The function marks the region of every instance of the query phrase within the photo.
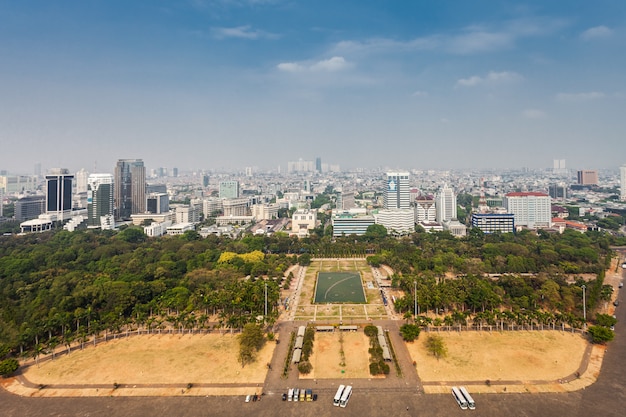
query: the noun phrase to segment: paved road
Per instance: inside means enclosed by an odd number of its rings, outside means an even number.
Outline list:
[[[341,414],[347,416],[369,417],[424,416],[465,416],[469,413],[483,417],[509,416],[514,417],[559,417],[563,416],[586,417],[594,416],[615,417],[626,415],[626,297],[622,292],[618,297],[620,304],[615,313],[619,321],[615,339],[609,346],[603,361],[602,369],[597,382],[584,390],[571,393],[545,394],[474,394],[477,410],[473,412],[460,410],[449,394],[437,395],[424,394],[413,387],[403,388],[392,383],[379,388],[367,380],[350,381],[356,388],[347,408],[341,409],[332,406],[332,398],[337,381],[326,381],[315,389],[320,394],[317,402],[300,403],[282,402],[280,398],[282,387],[293,386],[292,380],[280,380],[278,375],[283,367],[276,363],[272,364],[272,376],[268,376],[266,394],[261,402],[245,403],[241,397],[168,397],[52,398],[22,398],[0,389],[0,415],[4,417],[74,417],[93,417],[97,416],[116,417],[145,417],[166,416],[170,417],[205,416],[273,416],[282,415],[304,417],[321,417]],[[419,382],[410,375],[411,384]],[[292,330],[287,327],[280,332]]]

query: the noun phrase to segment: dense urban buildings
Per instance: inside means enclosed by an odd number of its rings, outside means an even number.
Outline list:
[[[625,164],[620,167],[620,183],[621,191],[620,195],[622,201],[626,201],[626,164]]]
[[[114,178],[115,204],[116,218],[121,219],[129,219],[132,214],[141,213],[145,212],[146,198],[146,180],[145,167],[142,159],[119,159],[115,168]]]

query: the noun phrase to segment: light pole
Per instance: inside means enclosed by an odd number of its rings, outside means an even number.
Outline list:
[[[417,290],[416,281],[414,281],[414,316],[416,319],[417,315]]]
[[[264,315],[266,319],[267,313],[267,283],[265,283],[264,286],[265,304],[264,311]]]
[[[583,291],[583,314],[584,326],[586,329],[586,286],[583,284],[581,287]]]

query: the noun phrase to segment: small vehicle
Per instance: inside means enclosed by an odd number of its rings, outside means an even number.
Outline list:
[[[620,288],[622,288],[624,284],[623,282],[620,282],[618,286]]]
[[[314,393],[312,399],[313,397],[313,401],[317,401],[318,396],[317,393]]]
[[[251,395],[247,395],[245,398],[245,402],[247,403],[250,402],[251,398]]]
[[[619,301],[617,300],[615,300],[613,304],[617,307],[619,305]]]
[[[287,395],[288,394],[284,393],[282,395],[282,401],[286,401],[287,399]]]
[[[614,331],[615,330],[615,326],[610,326],[610,330]]]
[[[252,398],[252,401],[255,402],[258,400],[258,395],[255,393]]]

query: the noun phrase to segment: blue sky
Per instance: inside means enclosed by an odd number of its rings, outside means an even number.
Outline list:
[[[0,169],[31,173],[34,161],[48,167],[110,171],[118,158],[143,158],[149,168],[162,166],[194,169],[275,168],[291,160],[320,158],[343,167],[425,169],[551,167],[553,159],[566,159],[569,169],[615,168],[626,161],[626,4],[622,1],[407,1],[335,0],[305,1],[271,0],[18,1],[0,0]]]

